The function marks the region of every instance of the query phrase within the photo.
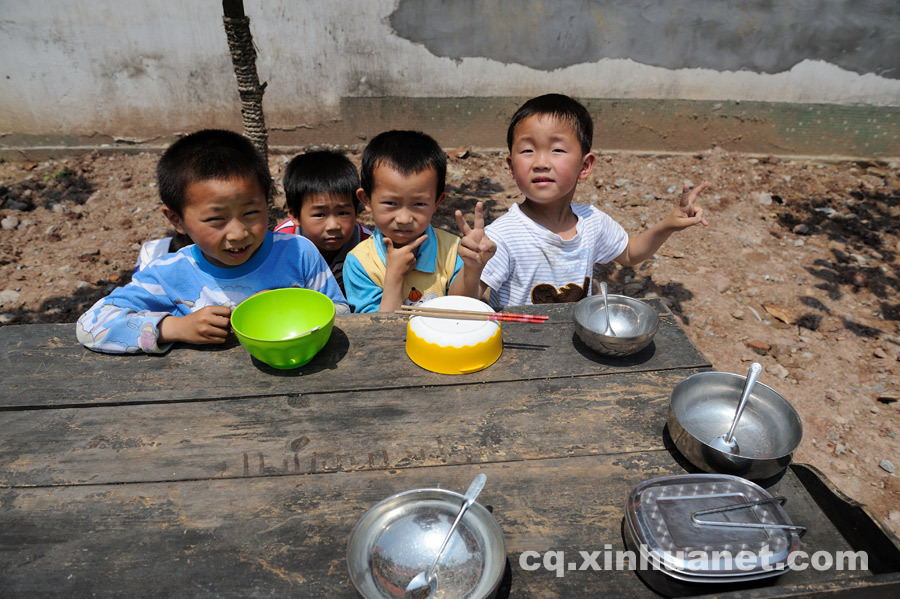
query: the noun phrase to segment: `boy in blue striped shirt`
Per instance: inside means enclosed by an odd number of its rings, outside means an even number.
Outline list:
[[[271,182],[265,162],[245,137],[229,131],[203,130],[182,138],[167,149],[156,168],[164,214],[178,232],[187,235],[195,244],[162,256],[134,275],[132,281],[99,301],[77,320],[76,331],[78,340],[91,350],[112,353],[163,353],[175,342],[195,344],[224,344],[230,330],[229,316],[234,306],[250,296],[263,290],[286,287],[302,287],[317,290],[333,299],[338,313],[350,310],[330,270],[314,245],[303,237],[267,231],[267,211]]]

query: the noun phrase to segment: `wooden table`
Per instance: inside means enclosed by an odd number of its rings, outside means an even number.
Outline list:
[[[653,301],[663,321],[651,347],[625,359],[600,358],[574,337],[570,305],[530,307],[551,317],[545,325],[505,324],[503,357],[488,369],[461,377],[422,371],[404,355],[405,319],[392,315],[351,315],[338,318],[329,344],[309,365],[294,371],[277,371],[254,362],[241,346],[211,349],[180,347],[163,356],[112,356],[89,352],[76,343],[73,324],[0,327],[0,596],[354,597],[345,562],[346,541],[353,524],[369,507],[389,495],[412,488],[438,486],[462,492],[476,472],[486,472],[489,482],[478,501],[491,507],[506,539],[510,567],[500,597],[655,596],[632,571],[528,571],[519,566],[522,552],[562,551],[576,559],[580,550],[623,549],[621,526],[625,497],[634,485],[653,476],[686,472],[663,435],[670,390],[684,376],[710,367],[661,302]],[[769,490],[788,497],[787,512],[810,530],[802,541],[806,551],[863,548],[880,554],[869,556],[869,572],[790,572],[778,578],[775,586],[735,592],[734,596],[776,596],[884,590],[900,584],[900,553],[895,542],[863,508],[836,495],[812,469],[794,466]]]

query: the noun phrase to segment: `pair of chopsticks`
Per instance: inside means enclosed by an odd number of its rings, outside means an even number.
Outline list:
[[[541,315],[522,314],[498,312],[486,312],[430,307],[404,305],[394,313],[415,316],[419,316],[435,318],[445,318],[463,320],[475,320],[531,323],[540,324],[547,320],[549,316]]]

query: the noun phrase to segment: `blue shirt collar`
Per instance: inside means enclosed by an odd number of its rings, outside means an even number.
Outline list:
[[[247,261],[240,265],[227,268],[216,266],[209,262],[197,245],[188,246],[192,256],[201,270],[216,278],[223,279],[234,279],[247,275],[255,270],[266,261],[273,247],[273,232],[267,231],[266,235],[261,245],[251,257]]]
[[[425,232],[427,239],[417,248],[416,253],[417,259],[415,269],[421,272],[429,273],[433,273],[436,267],[438,244],[437,237],[433,227],[429,224]],[[374,228],[373,237],[375,248],[382,263],[386,264],[386,250],[384,242],[384,237],[379,229]]]

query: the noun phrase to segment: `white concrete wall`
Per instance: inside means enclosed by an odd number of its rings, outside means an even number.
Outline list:
[[[871,73],[859,74],[822,61],[806,60],[783,72],[719,71],[707,68],[661,68],[624,58],[602,59],[547,71],[484,57],[440,58],[426,48],[427,43],[410,42],[393,31],[390,18],[401,0],[244,0],[259,54],[257,63],[261,80],[268,82],[264,106],[269,127],[284,131],[314,129],[341,117],[340,104],[346,98],[387,97],[440,98],[477,97],[525,97],[556,90],[582,98],[727,100],[900,107],[900,81]],[[220,1],[147,2],[135,0],[25,2],[1,0],[0,39],[3,57],[0,79],[0,135],[151,139],[208,126],[240,127],[236,86],[222,24]],[[505,15],[487,15],[498,45],[515,42],[525,15],[508,14],[508,27],[500,26]],[[584,2],[595,20],[603,13],[594,3]],[[439,30],[441,13],[429,15]],[[421,6],[434,11],[434,1]],[[532,9],[542,3],[522,3]],[[673,36],[682,25],[673,23]],[[648,44],[666,42],[649,39]]]

